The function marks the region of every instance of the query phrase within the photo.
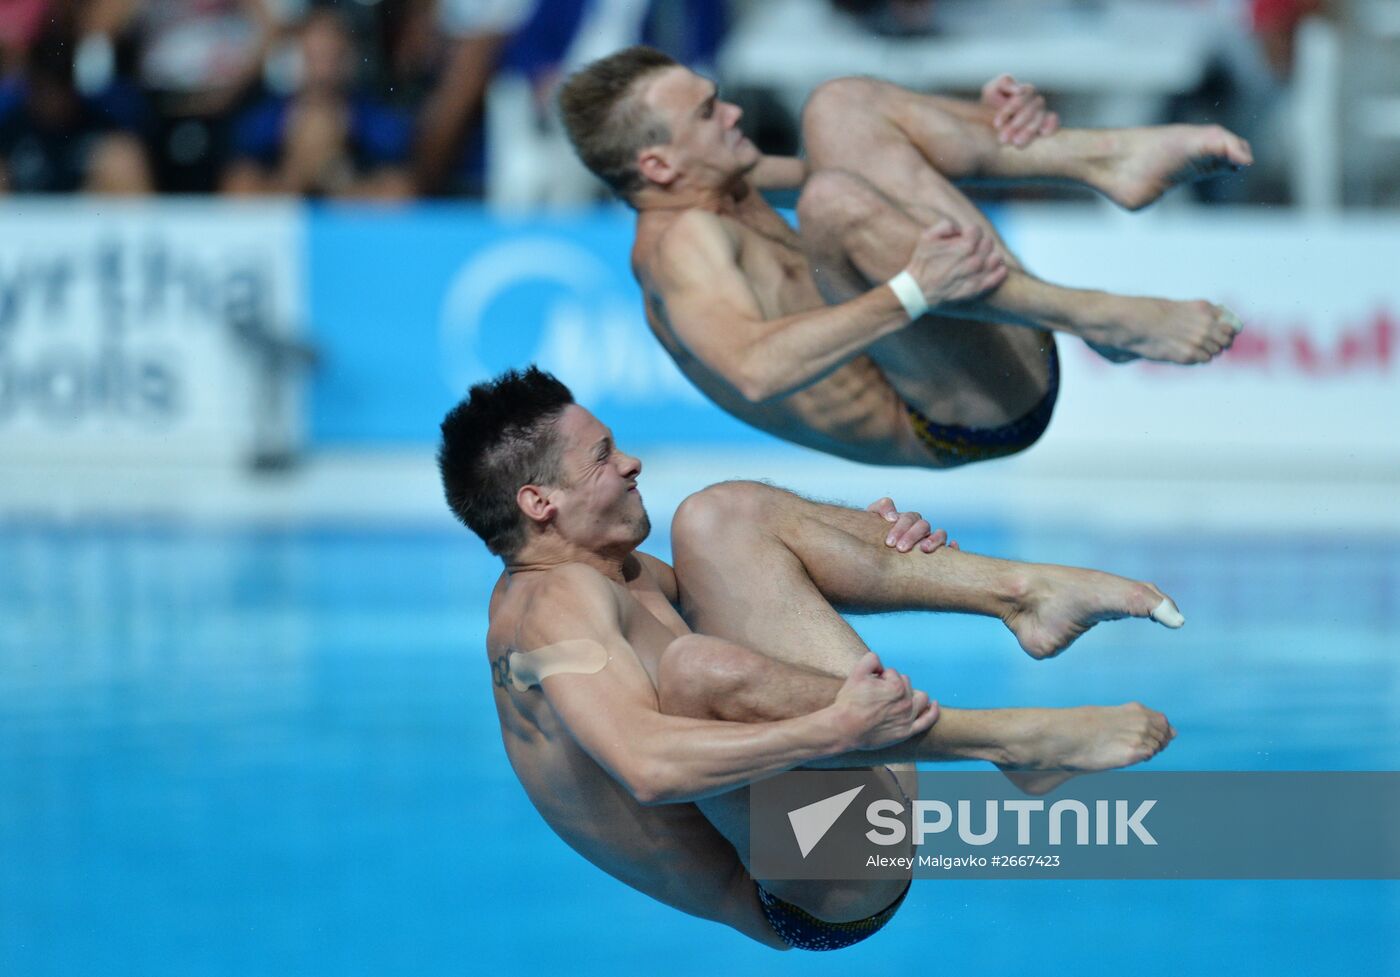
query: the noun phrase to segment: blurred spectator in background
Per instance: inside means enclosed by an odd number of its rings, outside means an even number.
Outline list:
[[[428,194],[461,193],[480,196],[483,170],[480,124],[489,83],[511,38],[531,17],[541,0],[439,0],[438,21],[448,44],[438,82],[421,109],[414,167],[420,191]]]
[[[347,197],[470,196],[508,207],[568,206],[597,196],[597,183],[576,163],[553,113],[553,93],[559,79],[582,64],[639,41],[659,48],[689,67],[712,76],[732,11],[755,10],[766,0],[0,0],[0,189],[55,193],[78,188],[185,193],[213,191]],[[1220,25],[1202,85],[1173,99],[1174,119],[1224,122],[1260,144],[1261,163],[1243,180],[1206,184],[1198,191],[1215,199],[1285,200],[1286,167],[1267,164],[1295,156],[1287,147],[1270,151],[1269,137],[1287,129],[1287,94],[1298,27],[1307,16],[1342,7],[1334,0],[1193,0],[1191,7]],[[778,42],[801,44],[802,11],[831,6],[858,20],[865,30],[921,43],[955,9],[976,11],[975,0],[814,0],[791,6],[799,18]],[[770,87],[733,92],[767,151],[796,150],[792,113]],[[67,32],[78,38],[76,46],[58,39]],[[995,31],[1003,14],[988,14]]]
[[[831,0],[836,8],[859,18],[866,27],[879,34],[891,36],[915,36],[931,33],[935,31],[934,0]]]
[[[367,30],[357,26],[356,35],[366,34],[373,38],[369,44],[356,46],[363,53],[377,55],[378,63],[374,78],[375,90],[393,104],[417,114],[435,80],[445,41],[438,29],[437,0],[381,0],[369,9],[357,3],[351,7],[371,12]]]
[[[24,71],[0,83],[0,191],[14,193],[62,193],[80,190],[117,194],[146,194],[153,190],[151,168],[140,136],[147,119],[139,94],[120,85],[109,85],[96,95],[83,94],[75,83],[75,41],[73,33],[58,26],[32,40],[24,56]]]
[[[450,45],[437,83],[421,114],[415,166],[420,189],[431,194],[482,195],[490,183],[495,202],[520,205],[576,202],[598,194],[597,182],[577,163],[553,112],[553,93],[558,82],[568,72],[613,51],[637,43],[650,43],[690,66],[710,71],[727,22],[724,0],[439,0],[438,23]]]
[[[84,7],[85,48],[93,52],[103,43],[112,51],[126,38],[135,42],[138,80],[155,102],[157,126],[152,145],[157,182],[163,191],[182,193],[208,192],[214,189],[225,152],[230,116],[255,92],[262,75],[264,59],[276,36],[277,21],[267,0],[91,0]],[[87,59],[96,64],[102,58],[95,53]]]
[[[49,0],[0,0],[0,78],[14,74],[30,45],[43,29],[50,16]]]
[[[1322,13],[1325,5],[1321,0],[1251,0],[1253,28],[1262,48],[1265,58],[1277,77],[1284,80],[1292,76],[1294,42],[1299,25],[1308,17]]]
[[[242,194],[272,193],[387,200],[408,198],[414,191],[408,167],[412,126],[409,117],[363,92],[356,84],[356,50],[346,22],[338,11],[324,7],[311,11],[299,28],[295,91],[289,96],[268,98],[242,114],[234,124],[231,139],[231,160],[221,180],[225,193]]]

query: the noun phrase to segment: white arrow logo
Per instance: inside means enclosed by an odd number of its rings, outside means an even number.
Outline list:
[[[788,817],[793,829],[801,854],[804,859],[826,834],[864,787],[859,786],[789,812]]]

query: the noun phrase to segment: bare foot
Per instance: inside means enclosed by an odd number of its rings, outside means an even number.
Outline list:
[[[1098,163],[1092,184],[1125,209],[1138,210],[1151,204],[1175,185],[1208,178],[1223,172],[1234,172],[1254,162],[1248,142],[1219,126],[1170,125],[1146,128],[1120,130],[1104,133],[1105,149]]]
[[[1118,296],[1106,296],[1098,314],[1075,330],[1096,352],[1113,362],[1123,362],[1137,357],[1180,364],[1196,364],[1208,362],[1230,347],[1243,324],[1229,309],[1203,301],[1186,301]]]
[[[1087,707],[1027,710],[1023,725],[1008,737],[1007,760],[996,764],[1021,790],[1032,794],[1046,793],[1075,774],[1120,768],[1142,762],[1156,755],[1175,738],[1176,732],[1164,715],[1134,702],[1114,707]]]
[[[1026,568],[1013,609],[1002,618],[1025,651],[1033,658],[1044,659],[1057,655],[1097,623],[1130,617],[1149,618],[1170,628],[1180,628],[1184,623],[1184,618],[1172,600],[1155,586],[1097,571],[1037,563]]]

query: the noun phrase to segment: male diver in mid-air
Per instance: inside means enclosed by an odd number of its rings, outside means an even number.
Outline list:
[[[908,763],[968,759],[996,762],[1022,789],[1042,793],[1075,771],[1105,770],[1142,762],[1162,750],[1176,734],[1166,717],[1137,703],[1111,707],[976,710],[940,707],[868,649],[838,611],[942,610],[998,616],[1032,658],[1050,658],[1099,621],[1138,616],[1178,628],[1184,618],[1157,587],[1096,571],[992,559],[955,549],[915,514],[861,511],[814,503],[768,485],[743,481],[716,485],[690,496],[676,512],[671,531],[674,567],[637,550],[651,528],[637,485],[642,463],[616,446],[610,431],[550,375],[533,369],[477,385],[443,422],[439,462],[448,505],[506,564],[490,598],[487,645],[502,736],[513,769],[544,820],[575,850],[614,877],[669,906],[728,926],[770,947],[835,950],[868,937],[889,921],[907,893],[909,878],[837,883],[754,879],[748,870],[748,784],[800,765],[865,769],[871,797],[914,796]]]
[[[806,160],[765,156],[741,133],[739,108],[720,99],[716,85],[650,48],[632,47],[596,61],[568,79],[558,98],[564,122],[582,161],[638,212],[632,260],[652,330],[691,381],[721,408],[770,434],[864,463],[946,467],[1013,454],[1031,445],[1048,425],[1060,379],[1053,332],[1077,336],[1113,362],[1140,358],[1182,364],[1205,363],[1229,347],[1241,324],[1229,311],[1207,302],[1128,297],[1051,285],[1028,274],[953,180],[1064,179],[1090,186],[1128,210],[1146,207],[1177,183],[1253,162],[1247,143],[1216,125],[1109,130],[1062,129],[1033,90],[1004,77],[988,84],[980,104],[922,95],[867,77],[826,82],[811,95],[801,119]],[[796,233],[756,190],[801,188]]]

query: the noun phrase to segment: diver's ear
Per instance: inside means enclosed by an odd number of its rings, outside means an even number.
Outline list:
[[[649,183],[664,187],[670,186],[679,177],[679,171],[675,165],[668,147],[660,145],[643,148],[638,152],[636,164],[639,174]]]
[[[557,511],[557,507],[544,487],[527,484],[517,491],[516,501],[518,506],[528,520],[542,526],[551,521]]]

